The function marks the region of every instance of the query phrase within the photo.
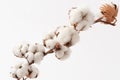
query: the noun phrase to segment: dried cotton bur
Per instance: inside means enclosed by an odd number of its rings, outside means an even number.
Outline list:
[[[112,3],[110,4],[105,4],[100,7],[100,9],[102,16],[95,21],[95,24],[97,22],[101,22],[105,24],[109,24],[115,26],[115,24],[117,20],[116,18],[118,14],[118,6],[116,4]]]
[[[55,53],[55,57],[60,60],[65,60],[70,56],[71,52],[71,47],[77,43],[79,42],[80,37],[79,35],[80,31],[84,31],[90,28],[92,24],[99,22],[101,22],[107,24],[115,25],[115,24],[117,20],[116,18],[118,13],[118,9],[117,5],[112,3],[113,4],[106,4],[104,5],[100,8],[102,16],[96,20],[95,20],[94,16],[95,16],[90,10],[89,8],[84,6],[78,7],[73,7],[73,8],[69,10],[69,14],[70,26],[65,26],[67,25],[57,27],[57,29],[56,30],[49,33],[43,38],[43,44],[35,43],[36,44],[23,43],[16,46],[13,50],[14,55],[19,58],[22,58],[26,60],[26,62],[19,63],[11,68],[14,70],[11,73],[12,77],[17,79],[18,80],[25,80],[29,78],[31,79],[33,78],[37,78],[39,73],[38,68],[33,64],[37,64],[39,63],[44,59],[42,58],[48,54]]]

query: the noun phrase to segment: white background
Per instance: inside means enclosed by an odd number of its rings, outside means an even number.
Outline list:
[[[14,79],[10,77],[11,66],[15,65],[17,62],[22,61],[22,60],[15,57],[12,52],[12,48],[17,44],[23,41],[27,41],[31,43],[36,43],[34,42],[42,43],[42,39],[44,35],[48,33],[49,31],[54,30],[57,26],[64,25],[69,25],[68,15],[67,14],[69,9],[72,7],[80,6],[82,4],[87,4],[94,13],[97,13],[101,4],[107,2],[111,3],[110,2],[112,1],[110,0],[104,1],[106,0],[0,0],[0,55],[0,80],[14,80]],[[116,27],[111,26],[98,23],[99,24],[94,24],[92,28],[86,31],[80,33],[80,42],[74,46],[72,48],[72,54],[70,58],[65,61],[60,61],[55,58],[54,54],[46,56],[40,65],[38,66],[40,70],[40,74],[38,78],[33,80],[120,80],[120,26],[119,28],[120,22],[120,15],[118,15],[118,21]],[[112,2],[114,2],[118,4],[119,0],[113,0]]]

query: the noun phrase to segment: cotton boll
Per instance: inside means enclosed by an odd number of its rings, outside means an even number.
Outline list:
[[[71,46],[78,42],[79,40],[79,34],[76,30],[75,31],[73,27],[65,27],[64,29],[59,32],[59,34],[56,39],[58,39],[56,40],[62,44],[68,46],[66,44],[70,43],[69,44],[69,46]]]
[[[26,61],[27,62],[23,62],[21,66],[18,68],[21,69],[25,72],[23,73],[27,75],[28,73],[28,71],[27,71],[29,67],[29,63]]]
[[[68,47],[64,46],[63,46],[60,48],[62,49],[55,52],[55,56],[60,60],[66,60],[70,55],[71,51]]]
[[[61,49],[60,51],[56,51],[55,54],[55,56],[59,59],[64,56],[64,53]]]
[[[25,54],[25,56],[29,63],[30,65],[34,60],[34,54],[31,52],[29,52]]]
[[[89,10],[89,8],[87,6],[83,5],[81,7],[77,7],[77,8],[71,10],[70,15],[70,23],[73,25],[81,22],[83,18],[83,16],[87,14]]]
[[[37,63],[41,62],[42,58],[43,60],[44,54],[41,52],[36,52],[34,56],[34,62]]]
[[[22,78],[28,74],[28,71],[27,71],[29,67],[28,64],[28,63],[21,62],[17,64],[13,67],[12,66],[12,70],[11,74],[13,78],[20,78],[18,79]]]
[[[59,32],[59,34],[56,39],[58,39],[56,40],[62,44],[65,44],[69,42],[71,40],[72,32],[71,28],[69,27],[65,27],[64,29]]]
[[[32,53],[36,52],[37,48],[37,46],[35,45],[30,45],[28,51],[32,52]]]
[[[28,50],[28,44],[26,43],[22,44],[17,45],[14,49],[13,47],[13,52],[15,56],[20,58],[24,57],[24,55]]]
[[[79,31],[84,31],[90,28],[90,27],[93,23],[94,22],[94,18],[90,18],[90,20],[88,17],[87,19],[82,21],[79,23],[78,24],[76,27],[76,30]]]
[[[70,12],[69,16],[70,20],[70,23],[73,25],[80,22],[82,18],[81,15],[82,17],[81,12],[82,11],[77,8],[73,9],[71,9]]]
[[[17,57],[22,58],[23,56],[21,52],[21,49],[22,45],[17,45],[17,46],[13,48],[13,54]]]
[[[60,60],[62,61],[68,59],[70,57],[71,51],[69,48],[68,50],[64,52],[64,56],[59,59]]]
[[[22,64],[22,69],[26,71],[29,67],[29,63],[27,61],[23,63]]]
[[[45,43],[47,48],[52,49],[54,48],[57,42],[56,40],[50,39],[48,40],[46,40]]]
[[[16,72],[17,77],[20,78],[22,78],[27,75],[26,74],[25,72],[27,72],[23,69],[18,69]]]
[[[43,45],[37,43],[35,44],[37,48],[37,52],[45,52],[45,49]]]
[[[38,68],[33,65],[31,65],[29,69],[30,73],[31,72],[28,76],[30,78],[37,78],[39,73],[39,72]]]
[[[89,8],[85,6],[85,7],[80,7],[80,8],[73,9],[73,13],[72,13],[72,11],[71,11],[71,15],[70,15],[70,22],[72,26],[74,26],[76,28],[76,30],[80,31],[87,30],[94,23],[94,14],[89,10]],[[75,13],[73,14],[73,13]],[[76,12],[75,12],[76,11]],[[81,18],[80,18],[81,17]]]
[[[17,49],[13,51],[13,54],[17,57],[22,58],[23,56],[23,55],[19,49]]]
[[[17,77],[19,78],[23,78],[25,75],[23,70],[22,69],[18,69],[16,72]]]
[[[55,56],[59,59],[63,57],[64,56],[64,52],[67,51],[68,48],[62,45],[61,44],[61,49],[60,50],[56,50],[55,52]]]
[[[21,48],[21,52],[24,54],[28,51],[29,45],[30,44],[23,44]]]

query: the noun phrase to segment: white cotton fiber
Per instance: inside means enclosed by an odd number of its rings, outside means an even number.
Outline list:
[[[47,48],[52,49],[54,48],[57,42],[56,40],[50,39],[48,40],[46,40],[45,43]]]
[[[28,52],[28,54],[27,52],[25,56],[29,63],[32,63],[34,59],[34,54],[32,52]]]
[[[34,62],[37,63],[41,62],[42,59],[43,61],[44,54],[41,52],[36,52],[34,55]]]
[[[85,7],[75,8],[77,9],[72,9],[70,13],[70,22],[72,26],[76,27],[76,30],[81,31],[87,30],[89,27],[90,29],[90,27],[94,22],[94,14],[90,11],[88,7],[84,6]],[[74,26],[75,25],[77,26]]]
[[[45,49],[43,45],[37,43],[35,44],[37,48],[37,50],[35,51],[40,52],[45,52]]]
[[[59,34],[56,39],[58,39],[56,40],[62,44],[65,44],[71,40],[72,33],[73,33],[70,27],[66,27],[62,29],[59,33]]]
[[[31,65],[30,67],[31,75],[30,73],[29,78],[37,78],[39,73],[39,71],[37,67],[33,65]]]
[[[32,53],[36,52],[37,48],[35,44],[31,44],[29,47],[28,51],[32,52]]]

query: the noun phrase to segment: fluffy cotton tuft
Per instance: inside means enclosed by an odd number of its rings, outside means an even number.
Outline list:
[[[69,14],[70,21],[71,25],[75,27],[77,29],[75,30],[82,31],[87,30],[94,22],[94,14],[90,11],[88,7],[84,6],[86,7],[82,7],[73,9],[72,8]]]
[[[24,78],[22,77],[26,76],[25,71],[22,69],[18,69],[16,72],[17,77],[20,78]]]
[[[29,72],[30,72],[28,75],[29,78],[37,78],[39,73],[39,71],[37,67],[33,65],[32,64],[29,68]]]
[[[68,26],[64,27],[64,29],[62,26],[62,29],[58,30],[59,33],[57,37],[56,38],[59,43],[63,45],[67,44],[68,43],[72,44],[71,45],[71,46],[78,42],[79,40],[79,34],[76,30],[75,31],[73,27],[66,27]]]
[[[29,63],[30,64],[34,62],[34,54],[32,52],[28,52],[28,54],[27,52],[25,56],[26,58]]]
[[[73,32],[70,27],[64,27],[63,29],[59,31],[59,33],[57,37],[58,42],[62,43],[60,44],[65,44],[71,40],[71,37]]]
[[[65,46],[62,45],[60,50],[55,51],[55,56],[60,60],[64,60],[68,58],[71,52],[71,50]]]
[[[20,63],[11,68],[14,70],[11,72],[12,77],[15,78],[21,79],[22,78],[26,76],[27,74],[28,76],[28,71],[29,67],[28,63]]]
[[[40,52],[45,52],[45,49],[43,45],[36,43],[35,44],[31,44],[29,47],[28,51],[33,53]]]
[[[20,57],[21,59],[22,55],[21,50],[22,45],[17,45],[17,46],[13,48],[13,53],[16,57]]]
[[[53,39],[48,39],[50,40],[46,40],[45,43],[47,48],[52,49],[54,48],[57,42],[57,41]]]
[[[17,46],[13,48],[13,54],[17,57],[21,58],[24,57],[25,54],[28,50],[29,44],[27,43],[21,43],[23,44],[18,44]]]
[[[45,52],[45,49],[43,45],[37,43],[35,44],[37,48],[36,51],[39,52]]]
[[[44,54],[42,52],[38,52],[34,54],[34,62],[37,63],[41,62],[42,59],[43,61]]]
[[[59,59],[64,56],[64,51],[60,50],[61,51],[56,51],[55,54],[55,56]]]
[[[65,60],[70,57],[71,51],[69,48],[68,50],[64,52],[64,56],[58,59],[62,61]]]
[[[30,45],[28,50],[33,53],[36,52],[37,48],[38,47],[34,44],[32,44]]]

